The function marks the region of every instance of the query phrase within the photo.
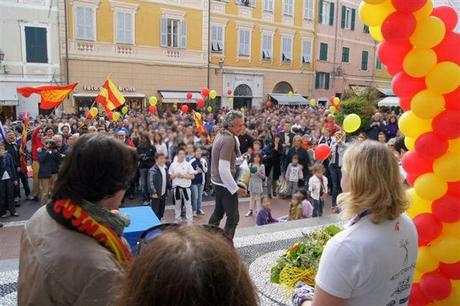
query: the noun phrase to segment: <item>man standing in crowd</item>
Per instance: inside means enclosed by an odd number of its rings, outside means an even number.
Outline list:
[[[332,192],[332,203],[333,211],[337,213],[339,211],[337,207],[337,196],[342,192],[340,183],[342,175],[341,170],[343,159],[344,154],[347,147],[345,143],[345,134],[341,131],[337,131],[332,139],[331,148],[331,156],[329,164],[329,170],[331,178]]]
[[[281,170],[282,168],[283,174],[286,170],[288,165],[291,161],[288,157],[288,153],[293,141],[294,135],[291,131],[291,126],[289,122],[285,122],[283,126],[283,132],[280,133],[281,143],[283,148],[282,157],[282,165]]]
[[[382,115],[380,112],[376,112],[373,117],[373,121],[369,123],[365,130],[368,138],[374,140],[378,141],[378,136],[381,132],[385,133],[386,129],[386,125],[384,123],[382,119]]]
[[[16,142],[16,138],[15,134],[13,130],[8,130],[6,136],[7,140],[5,144],[5,148],[12,158],[15,174],[15,178],[14,197],[14,201],[16,205],[18,205],[19,199],[19,191],[20,193],[18,181],[19,176],[18,175],[20,171],[20,161],[19,148]],[[29,195],[30,194],[30,190],[28,190]]]
[[[215,206],[214,211],[208,223],[218,227],[225,213],[227,218],[224,230],[229,237],[233,239],[239,220],[238,199],[238,195],[243,196],[247,194],[246,189],[239,188],[234,178],[236,174],[236,159],[240,154],[236,139],[245,129],[243,113],[236,111],[230,111],[226,116],[223,123],[223,129],[218,132],[213,144],[211,156],[211,180],[215,187]]]

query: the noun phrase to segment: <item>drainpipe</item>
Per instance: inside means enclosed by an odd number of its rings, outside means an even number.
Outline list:
[[[208,0],[208,26],[207,49],[207,88],[211,87],[210,86],[210,41],[211,35],[210,30],[210,23],[211,5],[211,0]]]
[[[66,83],[69,84],[69,64],[68,51],[69,53],[68,44],[68,28],[67,9],[67,0],[64,0],[64,13],[65,23],[64,21],[65,27],[65,55],[66,73]]]
[[[334,89],[335,81],[336,77],[335,73],[336,69],[336,60],[337,48],[338,28],[340,22],[341,22],[338,17],[339,16],[340,8],[339,10],[340,5],[340,1],[337,1],[337,4],[335,10],[336,21],[335,28],[335,33],[334,38],[335,36],[334,43],[333,62],[333,72],[334,76],[331,80],[332,89]],[[334,91],[334,95],[335,97],[335,93]]]

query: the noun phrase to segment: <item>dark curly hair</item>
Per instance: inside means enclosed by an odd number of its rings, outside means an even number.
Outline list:
[[[62,199],[68,199],[77,202],[83,199],[87,200],[91,202],[96,202],[113,195],[118,191],[127,189],[136,171],[138,164],[138,155],[136,151],[125,144],[112,137],[101,134],[87,134],[81,136],[64,159],[59,171],[58,176],[53,193],[53,200]]]

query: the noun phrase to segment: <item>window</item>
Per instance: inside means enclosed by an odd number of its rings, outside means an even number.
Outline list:
[[[48,63],[47,42],[47,28],[43,27],[31,27],[27,26],[24,28],[25,34],[26,59],[27,63]]]
[[[354,30],[355,28],[355,26],[356,10],[354,9],[343,6],[342,7],[342,13],[341,26],[343,29],[347,29]]]
[[[223,34],[223,26],[221,25],[212,25],[211,30],[211,51],[219,53],[223,52],[224,45]]]
[[[76,27],[76,39],[85,40],[96,40],[95,33],[95,21],[94,8],[90,7],[76,7],[76,13],[75,17],[76,19],[75,23]]]
[[[161,47],[178,48],[186,48],[187,30],[186,22],[184,21],[162,17],[161,20],[160,33],[161,31]]]
[[[250,56],[250,31],[241,29],[239,32],[239,56]]]
[[[378,57],[376,57],[376,69],[378,70],[382,70],[382,64]]]
[[[333,25],[334,23],[334,3],[325,1],[323,0],[319,0],[319,23]]]
[[[311,62],[312,45],[312,41],[310,40],[303,40],[302,45],[302,63],[305,64],[310,64]]]
[[[284,6],[283,11],[284,15],[291,16],[293,16],[293,11],[294,7],[293,0],[284,0]]]
[[[315,19],[314,18],[314,0],[305,0],[304,3],[304,19],[311,20]]]
[[[271,60],[272,58],[272,35],[270,34],[263,34],[262,49],[262,59],[265,60]]]
[[[315,83],[315,89],[329,89],[330,79],[330,75],[329,73],[321,72],[316,72]]]
[[[254,8],[255,4],[255,0],[236,0],[236,3],[243,6],[253,6]]]
[[[116,39],[117,43],[134,44],[134,33],[133,29],[134,19],[134,15],[133,13],[123,12],[117,12],[116,15]]]
[[[264,0],[264,11],[271,12],[273,12],[274,3],[273,1],[275,0]]]
[[[282,62],[285,63],[291,63],[292,61],[292,38],[290,37],[282,37]]]
[[[369,26],[365,25],[364,25],[363,29],[363,33],[369,33]]]
[[[366,71],[368,70],[368,51],[362,51],[362,55],[361,70]]]
[[[347,63],[349,63],[349,59],[350,49],[347,47],[343,47],[342,52],[342,62]]]
[[[326,43],[320,43],[320,54],[319,59],[323,61],[327,61],[328,57],[328,44]]]

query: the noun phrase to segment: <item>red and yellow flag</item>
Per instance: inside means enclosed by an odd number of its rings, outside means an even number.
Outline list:
[[[125,99],[118,89],[116,85],[108,78],[103,85],[98,95],[95,100],[95,101],[103,106],[107,112],[112,111],[125,103]]]
[[[79,83],[75,83],[65,86],[48,86],[50,85],[35,87],[21,87],[17,88],[17,92],[23,96],[28,98],[32,94],[39,94],[41,97],[41,101],[40,108],[48,110],[56,107],[60,105],[68,96],[77,85]]]
[[[198,112],[193,111],[193,116],[195,124],[196,130],[200,135],[205,133],[206,131],[205,127],[203,123],[201,114]]]
[[[20,149],[20,168],[22,173],[27,173],[27,167],[26,150],[26,146],[28,130],[29,120],[28,115],[29,114],[25,113],[23,119],[23,129],[21,138]]]

